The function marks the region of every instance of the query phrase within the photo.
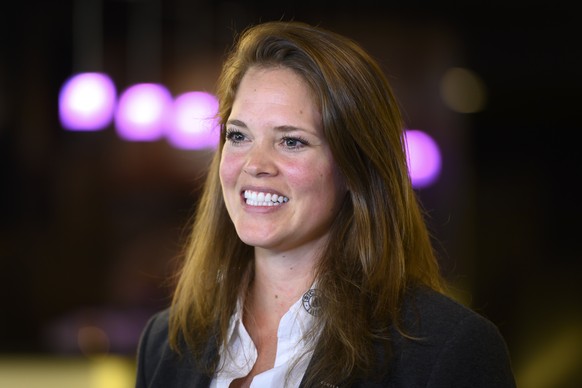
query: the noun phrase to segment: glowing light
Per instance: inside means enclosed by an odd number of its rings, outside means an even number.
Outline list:
[[[422,131],[418,130],[406,130],[405,135],[406,149],[409,172],[411,178],[412,184],[415,188],[420,188],[430,186],[436,181],[440,174],[441,166],[441,154],[438,145],[429,135]]]
[[[134,85],[125,90],[120,97],[115,115],[116,130],[121,138],[132,141],[152,141],[160,139],[164,134],[165,129],[167,128],[171,110],[172,98],[169,92],[164,86],[159,84],[144,83]]]
[[[486,88],[484,83],[478,75],[470,70],[456,67],[448,70],[443,77],[441,83],[441,95],[445,104],[451,109],[460,113],[474,113],[482,110],[486,103]]]
[[[124,388],[133,387],[135,384],[135,365],[132,364],[131,359],[129,359],[118,356],[107,355],[102,357],[93,357],[90,362],[88,381],[86,387],[99,388]]]
[[[112,119],[114,110],[116,95],[116,89],[112,81],[107,75],[100,73],[80,73],[68,79],[63,86],[59,94],[59,114],[61,123],[64,128],[69,130],[84,131],[93,131],[102,129],[109,125]]]
[[[87,326],[79,329],[78,334],[78,346],[81,352],[86,355],[99,354],[105,354],[109,352],[110,344],[109,338],[106,332],[99,327],[93,326]]]
[[[527,361],[516,370],[516,379],[519,387],[538,388],[568,386],[565,382],[569,380],[574,381],[579,374],[580,361],[582,358],[582,325],[579,319],[575,319],[570,322],[566,321],[558,323],[563,327],[553,327],[547,332],[552,334],[541,339],[536,337],[535,342],[539,349],[531,354],[528,353]]]
[[[216,148],[219,140],[219,128],[216,116],[218,109],[218,100],[214,95],[204,92],[188,92],[177,97],[174,102],[173,117],[172,125],[168,128],[167,137],[169,142],[175,147],[181,149],[193,149]]]

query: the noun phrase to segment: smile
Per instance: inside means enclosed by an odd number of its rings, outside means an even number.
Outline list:
[[[250,191],[252,190],[244,190],[244,196],[246,204],[252,206],[277,206],[283,203],[288,202],[289,198],[287,197],[269,193]]]

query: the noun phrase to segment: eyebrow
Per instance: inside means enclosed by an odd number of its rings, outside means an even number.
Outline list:
[[[277,126],[273,128],[275,130],[281,132],[286,132],[299,131],[308,133],[312,133],[312,131],[310,131],[304,128],[290,125],[280,125],[282,126]],[[227,125],[232,125],[247,129],[248,128],[246,124],[242,121],[236,119],[232,119],[227,121]]]
[[[229,125],[233,125],[245,128],[247,128],[246,124],[240,120],[232,119],[233,120],[228,120],[227,123]]]

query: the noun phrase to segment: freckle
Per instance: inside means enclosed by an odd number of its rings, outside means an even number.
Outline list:
[[[278,299],[278,295],[275,295],[275,299]]]

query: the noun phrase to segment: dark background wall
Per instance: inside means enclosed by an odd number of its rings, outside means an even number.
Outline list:
[[[438,243],[444,272],[458,288],[458,298],[494,321],[508,341],[519,380],[526,387],[575,387],[582,382],[580,367],[582,358],[581,257],[579,246],[579,154],[581,65],[579,17],[568,7],[553,5],[537,8],[516,5],[482,6],[449,2],[387,2],[382,7],[366,0],[352,4],[324,1],[277,3],[262,1],[102,1],[101,56],[91,59],[91,49],[81,53],[73,41],[80,28],[74,26],[74,2],[61,1],[4,2],[0,9],[0,321],[0,352],[4,354],[70,354],[105,350],[130,356],[147,315],[168,304],[168,280],[197,196],[198,183],[210,153],[174,150],[164,142],[141,144],[119,140],[112,127],[97,133],[67,133],[58,122],[57,97],[62,83],[77,70],[102,70],[111,75],[120,90],[139,81],[164,82],[174,94],[189,90],[211,90],[223,55],[235,32],[249,24],[272,19],[294,19],[318,24],[353,37],[371,52],[385,68],[402,103],[408,125],[431,132],[444,151],[444,170],[438,183],[419,191]],[[480,76],[487,88],[487,104],[481,112],[461,114],[448,110],[439,97],[440,76],[451,66],[467,67]],[[131,37],[135,30],[155,39],[144,46]],[[151,28],[136,30],[136,15],[151,21]],[[82,337],[80,328],[100,328]]]

